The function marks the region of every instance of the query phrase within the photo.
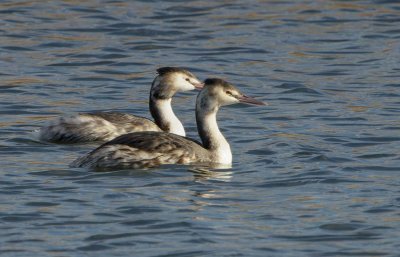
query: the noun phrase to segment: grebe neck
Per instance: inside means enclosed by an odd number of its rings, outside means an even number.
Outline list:
[[[178,135],[185,136],[185,132],[184,128],[182,124],[173,111],[171,104],[172,97],[175,93],[167,89],[171,87],[164,87],[160,86],[161,80],[159,75],[153,82],[152,87],[150,92],[149,103],[149,108],[152,116],[156,124],[164,131]]]
[[[216,117],[219,106],[217,105],[213,105],[213,103],[204,99],[198,99],[196,106],[196,120],[197,124],[198,132],[203,144],[203,147],[210,151],[210,156],[212,161],[223,164],[231,164],[232,160],[232,155],[229,143],[227,141],[223,135],[218,128],[217,121]]]

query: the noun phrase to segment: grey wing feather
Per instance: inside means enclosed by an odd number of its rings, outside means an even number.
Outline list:
[[[160,128],[153,122],[149,119],[128,114],[112,112],[98,112],[96,113],[84,113],[69,117],[64,117],[60,118],[48,126],[41,128],[40,135],[41,140],[53,142],[72,143],[94,141],[105,141],[110,140],[120,135],[132,132],[141,131],[160,131]]]
[[[125,130],[123,134],[134,132],[145,131],[162,131],[154,122],[147,118],[124,113],[112,112],[96,112],[94,113],[85,114],[94,117],[98,117],[103,119],[111,123],[121,130]]]
[[[154,123],[154,122],[147,118],[139,116],[137,116],[125,113],[113,112],[95,112],[93,113],[82,114],[84,115],[88,115],[100,117],[112,123],[116,123],[119,124],[129,122],[149,122]]]
[[[194,148],[202,147],[201,143],[189,138],[169,133],[163,132],[154,132],[149,131],[145,132],[135,133],[130,133],[122,135],[104,144],[105,145],[118,144],[122,144],[127,145],[131,147],[138,148],[147,151],[155,151],[164,152],[179,148],[186,149],[190,151]]]
[[[208,152],[198,142],[178,135],[162,132],[139,132],[122,135],[102,145],[87,155],[76,160],[72,165],[80,167],[99,168],[145,168],[157,166],[161,164],[173,164],[178,163],[185,164],[195,162],[205,162],[209,160]]]

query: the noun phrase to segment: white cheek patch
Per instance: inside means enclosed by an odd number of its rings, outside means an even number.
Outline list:
[[[221,100],[222,105],[228,105],[238,103],[239,101],[238,99],[232,96],[226,95],[228,94],[223,94],[221,97],[222,102]]]
[[[178,90],[182,92],[187,91],[194,90],[195,88],[190,82],[186,81],[186,78],[180,75],[179,74],[175,82],[178,89]]]

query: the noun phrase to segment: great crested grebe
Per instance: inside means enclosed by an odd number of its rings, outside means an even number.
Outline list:
[[[121,135],[133,132],[146,131],[163,131],[183,136],[185,136],[185,131],[183,125],[175,115],[171,106],[171,100],[175,93],[202,88],[203,84],[191,73],[185,69],[173,67],[164,67],[157,69],[158,76],[154,80],[151,87],[149,101],[149,106],[151,114],[155,121],[154,122],[146,118],[123,113],[113,112],[105,112],[83,113],[68,117],[62,117],[52,122],[48,126],[42,127],[39,131],[39,139],[45,141],[60,143],[73,143],[95,141],[108,141]]]
[[[114,169],[137,168],[145,168],[154,167],[163,164],[218,163],[216,164],[231,165],[232,161],[232,155],[230,146],[220,131],[217,124],[216,115],[220,106],[228,105],[238,103],[245,103],[257,105],[267,105],[260,101],[242,94],[238,89],[224,80],[216,78],[210,78],[205,80],[204,87],[197,97],[196,106],[196,119],[198,131],[203,144],[192,139],[176,135],[163,132],[139,132],[126,134],[118,137],[106,143],[84,156],[74,161],[71,165],[73,167],[85,167],[93,169]]]

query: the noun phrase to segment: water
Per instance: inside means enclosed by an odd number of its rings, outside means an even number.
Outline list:
[[[62,1],[0,1],[0,256],[353,256],[398,256],[400,223],[400,143],[400,63],[400,4],[396,1],[124,1],[117,0]],[[55,117],[84,111],[109,110],[133,113],[148,117],[147,95],[156,68],[169,65],[186,67],[203,79],[211,75],[225,78],[250,95],[269,102],[268,107],[231,106],[219,112],[219,124],[232,146],[234,162],[231,170],[203,171],[180,166],[169,166],[146,171],[123,171],[96,173],[67,167],[72,160],[94,148],[96,144],[70,145],[47,144],[34,140],[31,132]],[[176,97],[174,105],[190,136],[197,139],[193,111],[194,92]]]

